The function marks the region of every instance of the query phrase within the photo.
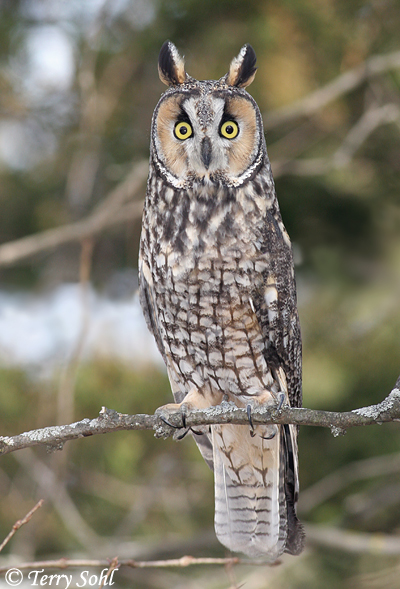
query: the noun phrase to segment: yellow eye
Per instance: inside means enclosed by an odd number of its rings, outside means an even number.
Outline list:
[[[185,140],[190,137],[193,133],[193,132],[192,128],[190,124],[186,122],[178,122],[175,126],[174,132],[176,137],[180,140]]]
[[[235,138],[238,134],[239,133],[239,129],[238,124],[234,121],[226,121],[221,125],[220,132],[222,136],[226,138],[231,139]]]

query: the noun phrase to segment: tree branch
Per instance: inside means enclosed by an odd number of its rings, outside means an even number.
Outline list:
[[[382,106],[367,110],[349,131],[340,146],[331,156],[301,159],[301,158],[283,161],[272,161],[271,164],[275,178],[287,175],[306,176],[313,176],[322,174],[345,167],[350,164],[356,152],[374,131],[380,126],[387,124],[394,123],[400,120],[400,108],[395,104],[389,103]]]
[[[76,538],[79,543],[90,553],[97,551],[103,541],[86,522],[78,510],[75,504],[68,493],[63,481],[57,479],[56,473],[42,461],[30,450],[26,453],[21,453],[16,456],[16,460],[24,467],[31,480],[35,482],[40,489],[40,494],[45,496],[51,503],[71,536]]]
[[[388,455],[369,458],[352,462],[331,473],[311,486],[301,491],[299,506],[299,513],[306,516],[309,512],[325,502],[355,481],[367,479],[374,477],[380,477],[400,472],[400,454],[397,453]]]
[[[142,161],[137,164],[123,182],[110,192],[107,198],[98,205],[95,209],[86,219],[22,238],[11,242],[0,245],[0,267],[12,264],[41,252],[53,249],[64,244],[82,240],[100,233],[106,228],[141,217],[143,201],[126,203],[136,193],[147,177],[148,171],[148,161]]]
[[[5,454],[37,445],[47,446],[50,450],[62,449],[65,442],[93,435],[125,430],[154,430],[156,437],[166,438],[174,434],[177,429],[182,427],[182,417],[180,412],[170,415],[169,420],[174,427],[170,427],[162,421],[158,415],[148,415],[144,414],[132,415],[122,414],[103,407],[98,418],[90,419],[86,418],[73,424],[47,427],[27,432],[11,437],[0,437],[0,454]],[[400,420],[400,379],[398,379],[396,386],[380,404],[361,408],[348,412],[333,412],[299,408],[284,407],[278,411],[273,407],[266,406],[255,409],[252,413],[253,425],[287,423],[312,426],[329,427],[334,436],[343,435],[349,427],[386,423]],[[191,427],[231,423],[229,424],[249,425],[246,409],[238,408],[234,403],[223,401],[221,404],[201,411],[191,411],[186,414],[186,427]]]
[[[306,524],[306,530],[307,540],[311,545],[318,546],[322,546],[345,552],[365,554],[400,555],[400,539],[398,536],[381,533],[375,533],[357,532],[325,526]]]
[[[374,56],[364,62],[358,66],[342,74],[321,88],[301,99],[287,106],[275,110],[269,113],[263,115],[265,129],[269,130],[299,117],[305,117],[313,114],[331,102],[343,95],[353,90],[367,79],[376,76],[392,69],[400,68],[400,51],[396,51],[384,55]]]

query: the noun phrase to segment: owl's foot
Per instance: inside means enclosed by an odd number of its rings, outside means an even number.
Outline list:
[[[193,403],[184,401],[179,404],[167,404],[157,409],[155,413],[160,419],[164,423],[170,427],[176,429],[186,429],[183,433],[176,436],[176,440],[181,440],[190,432],[196,435],[203,435],[203,432],[196,431],[191,427],[187,427],[186,422],[186,416],[189,412],[198,408]],[[179,415],[181,419],[181,425],[176,424],[171,422],[171,417],[175,421],[174,415]]]
[[[180,441],[182,439],[190,432],[195,435],[200,436],[204,434],[204,432],[200,432],[195,430],[191,427],[187,427],[184,432],[176,437],[176,440]]]
[[[155,411],[155,415],[159,417],[165,424],[175,429],[179,429],[186,428],[186,415],[192,410],[196,408],[184,402],[178,404],[172,403],[160,407]],[[175,416],[179,416],[181,423],[180,425]]]
[[[253,439],[257,434],[252,420],[252,408],[250,404],[246,406],[246,410],[250,427],[250,435]],[[270,440],[274,438],[276,434],[276,431],[272,431],[272,433],[266,436],[260,435],[261,438],[265,440]]]
[[[172,424],[164,415],[160,414],[168,407],[170,406],[166,405],[159,408],[155,411],[155,415],[159,417],[161,421],[170,427],[176,429],[182,429],[183,426]],[[175,406],[179,408],[179,405]],[[182,421],[183,423],[183,419],[182,417]],[[169,404],[172,405],[174,404]]]
[[[271,396],[276,402],[276,411],[279,412],[284,404],[286,399],[286,394],[282,391],[278,393],[266,393],[260,397],[253,398],[252,403],[247,404],[246,409],[248,420],[250,427],[250,437],[256,437],[255,429],[252,418],[252,411],[254,406],[260,406],[265,403],[273,407],[271,404]],[[260,436],[264,439],[268,440],[274,438],[277,432],[273,432],[270,436]]]
[[[201,435],[201,433],[197,432],[196,432],[190,428],[186,428],[184,432],[176,437],[177,440],[180,440],[184,438],[189,432],[190,431],[197,434],[197,435]],[[181,427],[173,424],[168,421],[167,419],[160,415],[160,420],[168,426],[175,429],[182,429]],[[182,416],[182,422],[185,422],[184,416]],[[185,425],[182,427],[186,427]]]
[[[287,396],[285,392],[281,391],[277,393],[270,391],[266,391],[259,395],[251,397],[251,399],[248,399],[247,412],[249,416],[249,407],[250,410],[265,406],[275,410],[279,412],[287,400]]]

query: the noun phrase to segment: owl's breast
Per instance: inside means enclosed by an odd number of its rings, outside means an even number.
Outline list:
[[[262,231],[253,218],[250,222],[242,208],[237,202],[213,203],[190,201],[185,212],[178,206],[175,213],[173,230],[169,231],[168,238],[161,237],[152,249],[152,263],[155,289],[159,308],[163,308],[175,330],[181,328],[187,330],[187,326],[195,324],[207,328],[215,325],[214,334],[222,327],[235,326],[240,316],[244,321],[251,310],[249,300],[252,292],[262,285],[266,271],[269,266],[269,254],[263,250]]]
[[[198,387],[209,386],[215,391],[239,395],[253,395],[272,385],[272,377],[266,366],[263,354],[265,342],[251,302],[251,293],[263,279],[262,274],[268,264],[268,258],[259,252],[253,243],[244,237],[222,241],[216,231],[202,246],[188,248],[184,255],[171,243],[154,261],[159,264],[156,273],[157,279],[154,283],[160,326],[167,356],[178,381],[185,387],[190,380]]]
[[[255,286],[254,282],[263,281],[262,274],[269,265],[269,254],[262,251],[259,237],[255,233],[249,234],[243,225],[231,223],[228,232],[225,226],[216,223],[201,231],[192,224],[188,224],[171,239],[154,257],[158,275],[168,288],[178,289],[183,295],[196,286],[202,291],[203,295],[208,292],[218,294],[244,291],[248,292]]]

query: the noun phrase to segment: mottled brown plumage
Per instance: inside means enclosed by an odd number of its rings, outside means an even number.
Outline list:
[[[182,57],[168,41],[161,50],[159,64],[160,78],[171,87],[162,96],[154,112],[151,136],[150,172],[143,218],[139,267],[141,301],[146,320],[166,364],[176,404],[160,409],[164,416],[173,411],[217,405],[225,398],[243,407],[277,403],[282,397],[293,406],[301,406],[301,346],[291,245],[281,218],[265,144],[261,115],[254,100],[244,89],[255,76],[255,53],[247,44],[232,62],[229,73],[218,81],[197,81],[186,74]],[[298,491],[297,432],[294,426],[259,426],[253,431],[247,426],[223,425],[206,428],[196,440],[205,459],[215,472],[215,526],[218,539],[230,549],[273,561],[284,551],[296,554],[302,550],[304,533],[296,515]]]

